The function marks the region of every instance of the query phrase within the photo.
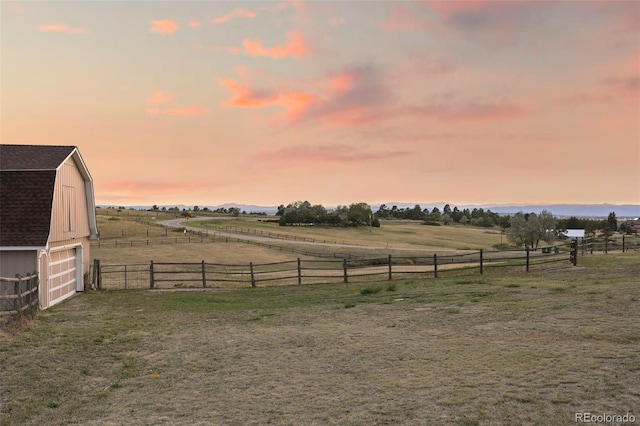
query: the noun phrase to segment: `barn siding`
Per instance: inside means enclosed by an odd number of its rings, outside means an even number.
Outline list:
[[[56,178],[56,183],[54,191],[53,210],[50,236],[48,241],[51,243],[67,240],[79,239],[90,235],[89,226],[89,218],[87,208],[87,202],[84,181],[73,159],[69,158],[59,169]]]
[[[49,250],[66,245],[83,244],[83,270],[88,272],[90,263],[89,220],[85,183],[73,159],[69,157],[59,169],[57,173],[54,191],[53,208],[49,241]]]
[[[37,271],[37,252],[34,250],[23,250],[19,251],[0,251],[0,277],[10,278],[14,278],[16,274],[20,274],[21,276],[25,276],[34,272]]]

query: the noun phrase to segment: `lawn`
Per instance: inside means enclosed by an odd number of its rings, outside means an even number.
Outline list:
[[[481,275],[385,283],[333,284],[229,290],[86,292],[42,313],[21,328],[0,334],[0,424],[325,424],[348,425],[373,424],[572,424],[575,412],[640,415],[640,256],[632,253],[580,257],[580,267],[561,267],[524,274],[501,269]]]

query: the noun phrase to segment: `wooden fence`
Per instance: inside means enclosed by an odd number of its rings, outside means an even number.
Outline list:
[[[388,256],[380,258],[340,259],[297,259],[283,262],[236,264],[224,264],[205,262],[151,262],[147,264],[101,265],[99,260],[95,260],[93,279],[98,289],[124,289],[139,288],[162,289],[171,288],[259,286],[361,281],[366,280],[389,280],[422,277],[437,277],[455,271],[482,275],[487,267],[516,267],[527,273],[534,266],[556,262],[575,262],[576,256],[570,255],[571,245],[564,244],[539,248],[538,250],[488,251],[483,250],[453,254],[433,254],[426,256]]]
[[[15,320],[25,316],[33,316],[37,312],[39,305],[38,291],[39,285],[38,275],[34,272],[33,274],[24,277],[18,276],[15,278],[6,278],[0,277],[0,325],[5,325]]]

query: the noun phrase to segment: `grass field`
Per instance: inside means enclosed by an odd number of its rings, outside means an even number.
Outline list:
[[[573,424],[575,412],[640,415],[640,255],[634,253],[581,257],[581,266],[513,275],[503,270],[492,270],[483,276],[431,279],[380,284],[335,284],[229,290],[159,292],[145,291],[86,292],[44,312],[17,331],[0,334],[0,424],[333,424],[337,425],[386,424],[505,424]]]
[[[99,259],[104,263],[147,263],[151,260],[158,261],[201,261],[226,263],[251,262],[255,263],[280,261],[306,257],[304,251],[328,255],[350,255],[364,257],[381,257],[391,254],[400,256],[409,255],[424,255],[428,251],[448,252],[464,249],[488,249],[506,239],[498,230],[459,226],[425,226],[420,223],[405,221],[383,221],[382,228],[282,227],[275,223],[264,222],[264,217],[217,218],[185,222],[196,230],[220,231],[219,226],[242,230],[240,234],[230,231],[232,235],[245,234],[249,231],[265,235],[264,244],[282,247],[284,251],[244,243],[226,242],[219,238],[220,245],[204,238],[200,245],[201,236],[188,233],[176,232],[154,225],[153,221],[175,217],[168,215],[153,215],[149,212],[98,210],[98,226],[100,230],[100,244],[92,243],[91,258]],[[322,245],[298,244],[293,238],[339,243]],[[296,253],[286,251],[295,247]],[[339,244],[353,245],[348,247]],[[266,238],[270,234],[274,238]]]

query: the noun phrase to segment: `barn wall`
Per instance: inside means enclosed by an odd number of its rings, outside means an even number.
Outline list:
[[[51,228],[49,240],[50,244],[54,243],[63,242],[70,243],[90,235],[89,226],[89,218],[87,210],[87,202],[84,181],[73,159],[69,158],[58,170],[54,192],[53,209]]]
[[[18,274],[25,276],[37,271],[37,251],[20,250],[22,251],[0,251],[0,277],[13,278]]]

